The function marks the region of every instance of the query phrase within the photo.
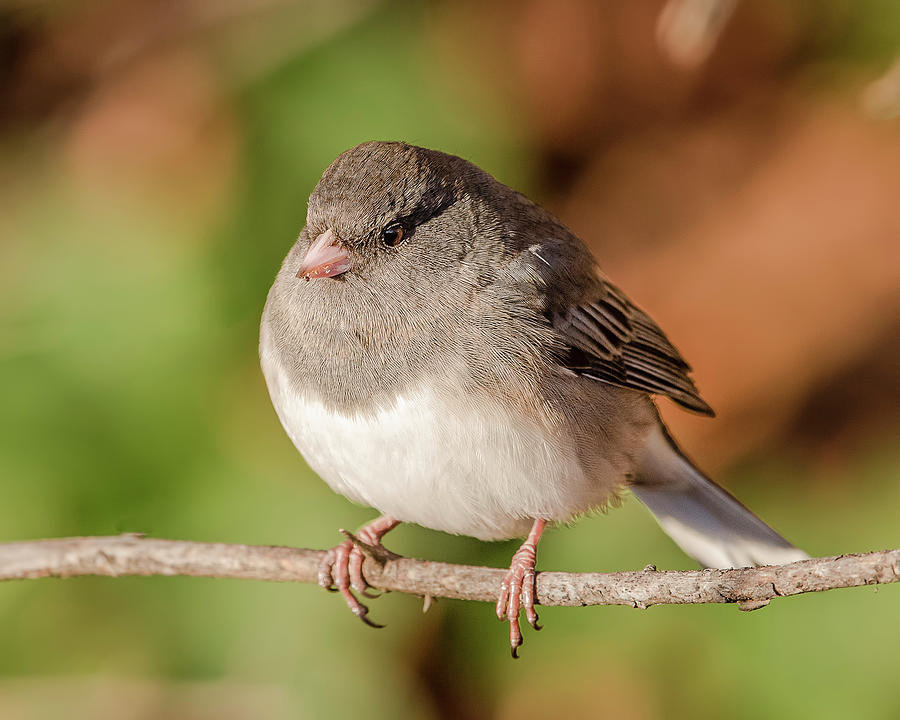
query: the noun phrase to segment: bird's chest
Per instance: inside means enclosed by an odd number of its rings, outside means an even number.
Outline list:
[[[585,500],[577,490],[584,485],[584,476],[574,451],[541,422],[527,420],[487,398],[464,395],[450,398],[421,387],[400,394],[367,412],[341,413],[291,387],[277,366],[268,366],[266,374],[275,407],[287,433],[313,469],[337,492],[402,521],[414,522],[430,528],[487,539],[507,538],[526,534],[534,517],[564,520],[584,507],[571,507]]]

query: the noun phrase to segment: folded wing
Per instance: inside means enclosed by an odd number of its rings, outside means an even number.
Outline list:
[[[558,311],[552,317],[553,326],[567,347],[563,363],[570,370],[584,376],[619,386],[666,396],[687,409],[706,415],[714,415],[713,410],[701,397],[689,374],[690,367],[650,317],[636,306],[616,287],[604,281],[588,299]]]

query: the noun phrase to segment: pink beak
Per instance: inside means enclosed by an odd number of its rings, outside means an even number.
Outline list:
[[[297,277],[308,281],[315,278],[322,278],[335,277],[348,271],[351,266],[348,250],[341,244],[339,239],[329,228],[327,231],[319,235],[311,244],[297,273]]]

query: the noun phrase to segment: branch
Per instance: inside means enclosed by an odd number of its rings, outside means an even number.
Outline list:
[[[600,573],[539,572],[537,576],[537,602],[546,606],[624,605],[643,608],[658,604],[739,603],[742,609],[756,609],[776,597],[848,587],[900,582],[900,549],[859,554],[811,559],[781,566],[724,570],[658,571],[652,566],[636,572]],[[135,534],[110,537],[69,538],[0,544],[0,581],[49,577],[141,575],[178,575],[275,581],[315,582],[324,551],[272,546],[256,546],[150,539]],[[424,596],[495,602],[505,570],[391,557],[382,565],[367,558],[364,572],[373,587]]]

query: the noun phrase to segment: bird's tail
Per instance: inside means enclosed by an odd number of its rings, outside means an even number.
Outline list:
[[[783,564],[809,558],[805,552],[793,546],[725,490],[703,475],[682,453],[661,424],[651,432],[631,488],[636,497],[651,511],[663,529],[682,550],[706,567],[725,568]]]

